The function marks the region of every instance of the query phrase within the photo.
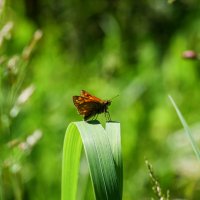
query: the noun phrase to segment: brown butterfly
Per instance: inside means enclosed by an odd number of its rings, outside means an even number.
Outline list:
[[[105,116],[108,116],[108,120],[111,120],[110,115],[108,111],[108,106],[112,105],[111,104],[111,100],[102,100],[94,96],[93,96],[87,92],[83,90],[81,90],[81,96],[73,96],[73,100],[74,104],[76,107],[79,113],[79,114],[84,116],[84,119],[86,122],[89,118],[94,117],[101,113],[105,113]]]

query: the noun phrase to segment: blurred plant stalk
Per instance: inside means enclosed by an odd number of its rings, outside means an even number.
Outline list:
[[[0,56],[0,137],[0,150],[1,154],[0,167],[0,199],[12,199],[21,200],[23,196],[23,184],[24,182],[23,177],[26,158],[31,152],[34,147],[42,137],[42,131],[38,129],[34,131],[24,139],[12,129],[14,123],[13,119],[17,117],[22,109],[24,105],[31,97],[35,90],[34,84],[29,83],[29,87],[24,85],[24,81],[28,78],[27,74],[27,67],[31,56],[37,44],[42,37],[42,30],[37,30],[34,34],[32,39],[29,44],[25,47],[20,55],[15,55],[9,56],[5,54]],[[0,48],[4,50],[4,45],[6,41],[11,39],[12,35],[12,30],[14,26],[13,22],[8,22],[0,29]],[[3,3],[4,2],[0,0],[0,13]],[[29,133],[20,133],[24,135]]]
[[[5,2],[5,0],[0,0],[0,17],[2,13],[4,8]]]
[[[11,37],[11,31],[13,28],[13,22],[7,22],[3,27],[0,32],[0,47],[1,47],[5,39],[9,40]],[[1,0],[0,1],[1,3]]]
[[[169,190],[167,190],[166,196],[163,192],[159,182],[156,177],[154,173],[152,165],[150,164],[148,160],[145,160],[145,163],[148,169],[149,175],[150,178],[153,186],[152,185],[152,189],[159,200],[169,200],[170,198]]]

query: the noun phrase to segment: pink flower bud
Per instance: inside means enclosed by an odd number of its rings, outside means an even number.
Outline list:
[[[182,55],[183,58],[188,59],[197,59],[198,57],[198,55],[195,51],[191,50],[186,50],[188,51],[184,51]]]

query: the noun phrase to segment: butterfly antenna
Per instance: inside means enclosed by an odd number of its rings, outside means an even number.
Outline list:
[[[117,95],[113,97],[109,100],[112,100],[120,95]]]

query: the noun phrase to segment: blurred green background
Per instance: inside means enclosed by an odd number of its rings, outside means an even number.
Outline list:
[[[183,132],[178,118],[168,98],[169,93],[173,97],[189,124],[197,141],[199,137],[200,119],[200,94],[199,90],[200,64],[198,59],[191,60],[183,59],[182,52],[189,49],[200,52],[200,5],[198,0],[178,0],[171,3],[166,0],[116,1],[112,0],[90,1],[70,0],[66,1],[44,0],[23,0],[13,1],[0,1],[0,23],[1,27],[0,40],[0,130],[0,200],[51,200],[60,199],[61,165],[63,137],[69,122],[81,120],[72,102],[72,96],[79,94],[81,89],[85,89],[96,96],[107,100],[118,94],[118,98],[114,99],[110,108],[111,119],[121,122],[123,159],[124,167],[124,185],[123,200],[155,198],[145,163],[145,157],[149,160],[164,192],[169,190],[171,199],[190,199],[198,200],[200,195],[199,164]],[[104,116],[99,116],[99,120],[105,122]],[[80,185],[80,190],[84,193],[84,187]]]

